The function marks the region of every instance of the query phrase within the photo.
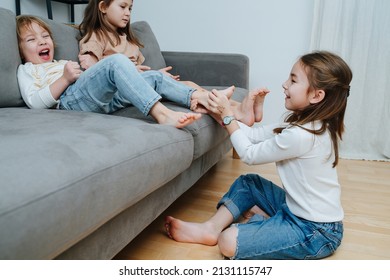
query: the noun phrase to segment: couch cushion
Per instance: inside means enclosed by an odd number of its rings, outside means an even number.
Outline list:
[[[188,168],[193,159],[193,139],[190,133],[173,127],[155,124],[148,124],[140,120],[100,114],[54,110],[36,110],[20,108],[2,108],[0,112],[0,206],[0,259],[41,259],[52,258],[90,233],[119,213],[166,183]]]
[[[200,120],[184,128],[189,131],[192,135],[194,139],[194,159],[198,158],[218,145],[227,138],[229,137],[225,129],[215,120],[210,116],[204,115]],[[236,88],[234,94],[232,98],[237,101],[241,101],[247,94],[247,90],[240,88]],[[172,103],[168,106],[176,111],[184,109]],[[225,87],[217,87],[219,86],[211,87],[202,87],[209,90],[216,89],[222,89]]]
[[[204,115],[201,119],[187,126],[182,129],[191,133],[194,138],[194,143],[193,158],[194,160],[198,158],[228,137],[228,135],[224,129],[213,119],[209,115]],[[150,122],[154,122],[151,116],[144,116],[139,110],[132,106],[120,110],[114,113],[114,115],[133,118],[142,120]],[[190,110],[179,106],[171,102],[165,101],[162,103],[169,108],[175,111],[189,112]]]
[[[194,152],[193,156],[194,160],[198,158],[213,148],[218,145],[228,137],[228,135],[224,128],[223,128],[211,117],[207,115],[203,115],[201,119],[195,122],[184,128],[191,133],[194,139]],[[114,113],[114,115],[133,118],[140,119],[145,121],[154,122],[150,116],[146,117],[137,109],[132,106],[131,107],[125,108]],[[236,88],[234,94],[232,98],[237,101],[241,101],[246,96],[248,91],[245,89],[240,88]],[[165,105],[173,110],[178,111],[189,112],[190,110],[186,108],[178,106],[174,103],[166,101],[162,101]],[[213,86],[208,86],[203,88],[210,90],[214,88],[217,89],[223,89],[224,87]]]
[[[132,29],[137,38],[141,41],[144,46],[141,50],[142,54],[144,55],[145,59],[144,65],[149,66],[153,69],[156,70],[166,67],[165,61],[163,57],[157,40],[151,28],[147,22],[143,21],[139,21],[131,24]]]
[[[55,54],[54,58],[57,60],[63,59],[64,60],[69,60],[78,61],[79,45],[78,41],[79,33],[78,29],[68,25],[48,19],[42,18],[49,26],[53,34],[53,39],[56,45],[55,50]]]
[[[24,106],[24,103],[20,94],[16,76],[17,68],[21,62],[18,46],[16,32],[16,27],[15,14],[8,10],[0,8],[0,25],[1,29],[0,36],[0,102],[0,108],[5,107]]]

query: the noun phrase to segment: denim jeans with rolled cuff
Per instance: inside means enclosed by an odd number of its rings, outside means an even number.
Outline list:
[[[231,213],[236,221],[245,211],[256,205],[269,215],[269,219],[257,214],[244,224],[234,224],[231,226],[237,226],[238,232],[236,252],[232,259],[320,259],[333,254],[340,244],[343,236],[343,225],[341,221],[326,223],[322,223],[309,221],[296,216],[290,211],[286,203],[286,195],[283,189],[269,181],[255,174],[241,175],[232,185],[230,189],[221,199],[217,207],[224,205]]]
[[[157,102],[163,98],[175,102],[180,105],[189,108],[192,92],[196,90],[177,81],[158,71],[148,71],[139,73],[133,62],[122,54],[114,54],[102,60],[82,73],[77,81],[70,85],[61,96],[59,109],[94,112],[99,113],[111,113],[128,106],[132,105],[139,109],[144,115],[148,115],[150,110]]]

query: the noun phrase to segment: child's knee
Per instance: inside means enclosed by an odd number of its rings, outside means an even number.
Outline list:
[[[113,54],[105,58],[107,60],[118,62],[120,62],[124,60],[126,61],[129,60],[126,56],[120,53],[115,53],[117,54]]]
[[[236,251],[237,242],[238,228],[233,226],[227,229],[222,232],[221,233],[218,238],[218,245],[221,253],[226,257],[230,258],[234,256]]]

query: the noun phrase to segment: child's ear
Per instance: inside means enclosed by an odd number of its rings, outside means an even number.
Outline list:
[[[106,11],[107,8],[104,2],[105,1],[100,1],[98,5],[99,11],[103,13],[103,14],[107,12]]]
[[[320,102],[324,99],[325,95],[325,91],[323,90],[313,90],[313,91],[310,96],[310,104],[315,104]]]

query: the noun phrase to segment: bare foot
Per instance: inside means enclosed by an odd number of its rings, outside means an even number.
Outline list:
[[[243,218],[242,222],[241,220],[240,222],[244,223],[248,221],[256,214],[263,216],[266,218],[269,218],[269,215],[267,214],[260,208],[256,205],[242,214]]]
[[[165,226],[167,234],[170,238],[178,242],[189,243],[194,243],[212,246],[217,244],[218,238],[220,231],[214,229],[211,224],[205,223],[197,223],[187,222],[174,218],[168,215],[165,219]]]
[[[199,104],[197,99],[192,99],[194,100],[191,100],[190,110],[191,110],[197,113],[209,114],[209,110],[207,110],[204,106]]]
[[[258,92],[253,90],[248,93],[248,94],[243,100],[241,103],[236,106],[232,107],[234,110],[234,114],[236,118],[237,119],[241,122],[249,126],[253,125],[255,121],[255,117],[254,110],[253,111],[256,96]]]
[[[206,110],[210,110],[209,103],[208,104],[209,99],[209,95],[208,97],[209,92],[203,89],[199,89],[195,91],[194,92],[191,98],[191,111],[192,110],[195,111],[198,109],[199,105],[202,105]],[[228,99],[230,99],[234,92],[236,86],[232,86],[222,90],[214,90],[227,96]],[[196,109],[194,110],[193,109],[193,101],[197,100],[195,101],[198,103],[194,103],[198,106],[194,108]]]
[[[223,122],[221,116],[208,110],[203,106],[197,103],[199,102],[195,99],[191,101],[191,110],[198,113],[207,114],[214,118],[221,126],[223,126]],[[239,104],[241,103],[231,100],[231,102],[235,104],[235,103]]]
[[[200,119],[202,115],[200,113],[186,112],[177,112],[172,110],[168,108],[160,102],[157,102],[151,109],[149,113],[159,124],[162,124],[174,126],[177,128],[182,128]]]
[[[235,86],[230,86],[232,87],[229,87],[223,90],[215,90],[221,93],[226,95],[228,99],[230,99],[234,92],[235,88]]]
[[[253,110],[254,110],[255,120],[256,122],[260,122],[262,120],[263,116],[263,109],[265,97],[270,91],[267,89],[262,89],[264,90],[260,91],[258,95],[256,95]]]
[[[254,89],[256,90],[251,90],[241,103],[233,107],[235,117],[241,122],[251,127],[255,122],[260,122],[262,118],[263,114],[263,107],[265,96],[269,91],[268,89]]]
[[[201,118],[201,114],[189,112],[190,113],[178,112],[174,112],[168,116],[163,124],[172,125],[176,127],[177,128],[182,128],[196,121]]]

